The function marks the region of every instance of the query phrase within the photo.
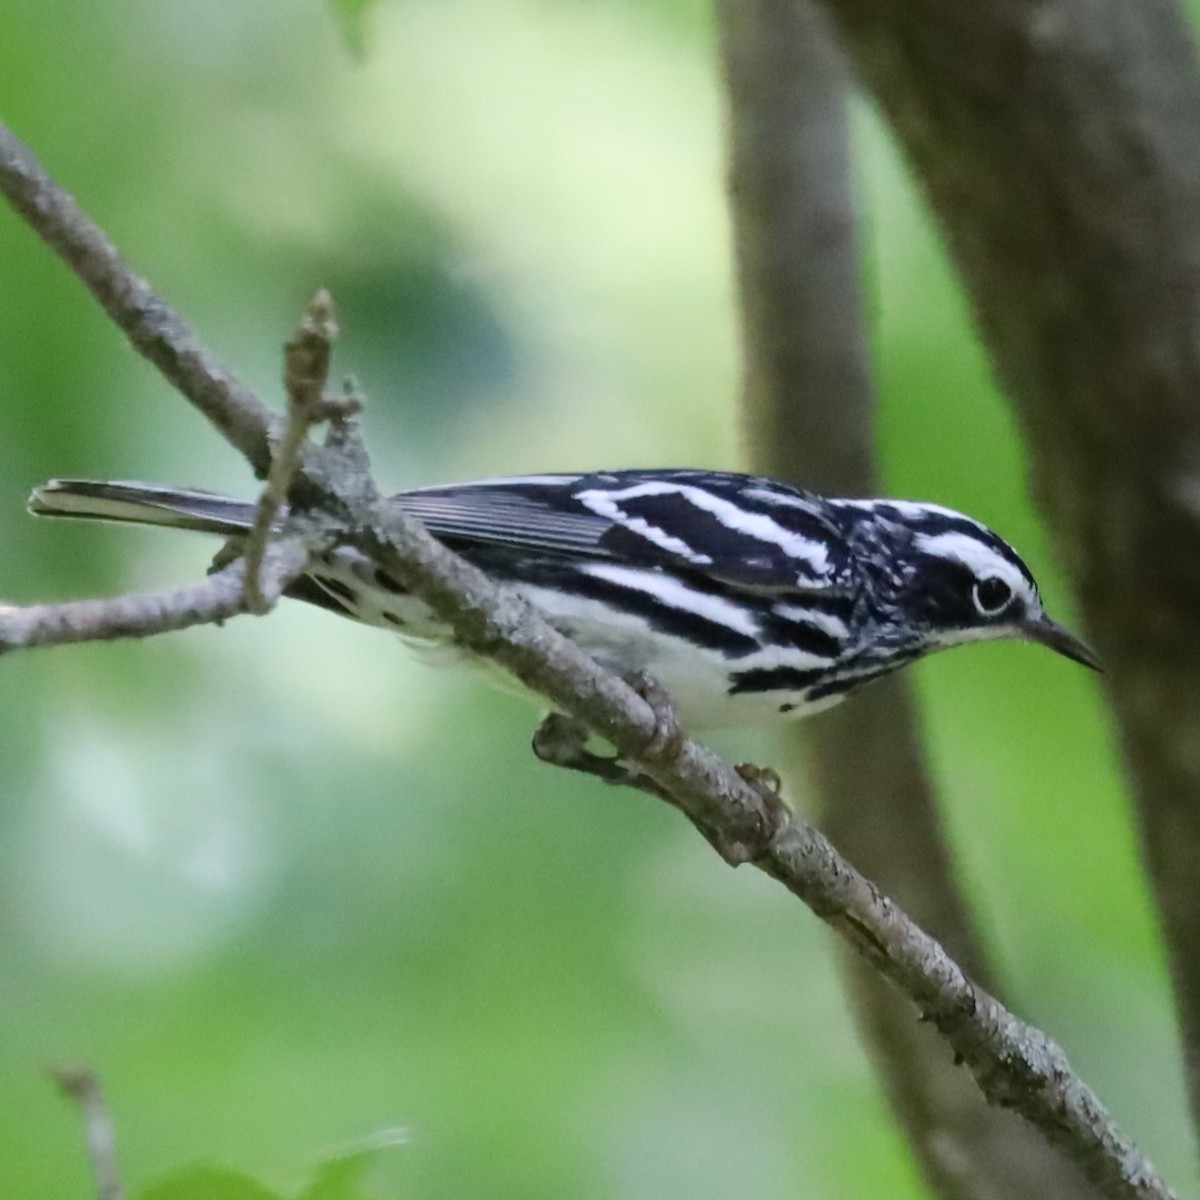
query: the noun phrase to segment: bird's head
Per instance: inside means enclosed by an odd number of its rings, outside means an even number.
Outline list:
[[[904,628],[908,645],[926,652],[972,641],[1011,638],[1029,639],[1096,670],[1101,669],[1099,659],[1085,642],[1047,615],[1032,573],[1012,547],[986,526],[960,513],[933,505],[886,501],[861,502],[864,517],[875,527],[878,546],[892,549],[876,561],[887,564],[883,589],[888,595],[895,625]]]

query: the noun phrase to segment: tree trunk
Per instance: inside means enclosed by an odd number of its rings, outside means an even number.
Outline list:
[[[719,0],[721,43],[730,104],[730,180],[745,361],[743,400],[751,462],[756,470],[829,494],[878,495],[874,450],[874,399],[859,278],[846,106],[848,72],[825,13],[805,0]],[[990,975],[951,869],[920,748],[919,724],[911,691],[902,679],[890,679],[804,727],[822,823],[842,851],[911,912],[981,982]],[[1071,1164],[1054,1153],[1011,1113],[989,1108],[928,1029],[914,1021],[911,1006],[859,960],[842,959],[863,1035],[928,1180],[941,1196],[974,1200],[1004,1197],[1093,1197],[1095,1193]]]
[[[1088,631],[1100,651],[1138,806],[1145,849],[1175,974],[1194,1115],[1200,1111],[1200,152],[1200,72],[1187,19],[1171,0],[997,0],[985,5],[948,4],[941,0],[823,0],[838,24],[863,80],[874,93],[910,157],[969,291],[982,333],[1027,436],[1035,487],[1082,605]]]

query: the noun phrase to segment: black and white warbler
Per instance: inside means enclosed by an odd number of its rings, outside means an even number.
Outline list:
[[[694,728],[758,723],[805,716],[836,703],[854,689],[933,651],[974,640],[1028,638],[1093,668],[1099,663],[1087,645],[1046,615],[1034,579],[1016,552],[993,531],[965,515],[934,505],[882,499],[826,499],[765,478],[700,470],[624,471],[501,478],[400,493],[390,501],[421,520],[435,536],[500,582],[523,593],[555,626],[601,662],[626,675],[646,672],[676,699],[684,723]],[[29,503],[34,514],[161,525],[237,537],[253,520],[253,504],[209,493],[136,483],[55,480],[34,491]],[[287,594],[428,643],[447,643],[450,630],[356,550],[335,549]]]

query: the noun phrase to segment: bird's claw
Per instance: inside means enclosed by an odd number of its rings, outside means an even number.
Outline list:
[[[757,794],[763,802],[763,829],[754,839],[708,838],[728,864],[735,866],[766,858],[771,843],[782,825],[791,814],[782,797],[782,780],[774,768],[760,767],[750,762],[735,765],[735,771]]]
[[[735,765],[735,770],[744,781],[759,792],[766,799],[770,798],[774,803],[782,805],[782,780],[777,771],[769,767],[761,767],[749,762]]]
[[[679,724],[674,701],[658,681],[644,669],[625,675],[625,681],[648,705],[654,716],[654,729],[639,757],[651,760],[671,759],[677,756],[687,738]]]
[[[580,756],[589,754],[585,747],[590,733],[582,723],[561,713],[551,712],[539,724],[532,737],[531,747],[535,755],[540,761],[553,765],[569,767],[579,760]]]
[[[597,754],[587,749],[590,732],[582,722],[560,713],[549,713],[534,732],[531,744],[533,752],[539,760],[548,764],[590,775],[612,785],[627,786],[670,801],[671,797],[652,779],[618,756]]]

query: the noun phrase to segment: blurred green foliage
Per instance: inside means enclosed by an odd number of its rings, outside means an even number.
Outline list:
[[[526,752],[533,712],[460,672],[434,672],[374,632],[290,605],[269,618],[131,644],[12,656],[0,672],[0,1190],[30,1200],[91,1193],[77,1117],[45,1080],[48,1063],[83,1060],[102,1076],[118,1122],[123,1170],[133,1191],[200,1161],[292,1196],[331,1149],[401,1125],[412,1137],[378,1156],[370,1188],[381,1197],[917,1197],[921,1188],[854,1037],[827,936],[813,917],[752,872],[731,872],[666,808],[548,771]],[[315,288],[331,285],[345,318],[339,361],[369,392],[368,430],[380,477],[396,486],[502,472],[642,465],[737,465],[735,322],[722,191],[721,110],[708,8],[698,0],[384,0],[371,10],[371,54],[356,63],[324,3],[8,0],[0,49],[4,116],[213,347],[268,396],[278,398],[279,349]],[[1152,1156],[1180,1181],[1192,1170],[1168,985],[1096,680],[1036,648],[998,644],[951,653],[917,670],[955,854],[1018,1011],[1049,1028]],[[21,514],[28,487],[55,473],[170,480],[248,493],[254,484],[240,461],[124,344],[66,271],[9,212],[0,210],[0,594],[12,602],[95,594],[196,578],[211,546],[155,533],[36,525]],[[857,125],[888,481],[895,493],[961,507],[994,524],[1025,550],[1062,617],[1071,613],[1024,489],[1020,446],[943,257],[885,134],[865,108]],[[718,744],[743,758],[770,754],[761,742],[731,734]]]
[[[194,1165],[151,1185],[140,1193],[138,1200],[284,1200],[280,1193],[268,1189],[250,1178],[221,1168]],[[375,1146],[340,1154],[317,1164],[310,1180],[296,1195],[296,1200],[371,1200],[372,1193],[364,1188],[364,1178],[375,1164],[382,1147]],[[404,1136],[393,1136],[393,1145],[404,1145]]]
[[[361,59],[366,55],[369,43],[369,34],[368,29],[370,12],[378,0],[329,0],[330,10],[342,28],[348,48],[356,58]]]

